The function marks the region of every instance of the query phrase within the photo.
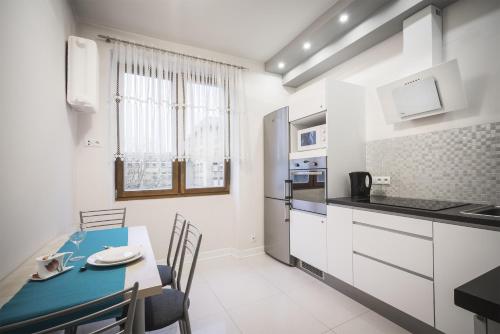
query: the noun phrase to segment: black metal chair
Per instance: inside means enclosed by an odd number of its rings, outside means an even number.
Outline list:
[[[94,330],[91,334],[105,332],[116,327],[122,328],[116,333],[125,334],[132,334],[133,320],[134,319],[138,288],[139,284],[136,282],[132,287],[109,295],[95,300],[42,316],[11,324],[0,327],[0,333],[27,333],[42,334],[51,333],[55,331],[64,330],[70,333],[74,331],[76,326],[94,321],[101,320],[108,315],[123,309],[127,315],[111,323],[108,322],[99,329]],[[61,319],[74,319],[65,321]],[[56,325],[53,323],[62,322]]]
[[[105,227],[125,227],[126,208],[118,208],[116,209],[95,210],[89,211],[80,211],[80,228],[83,232],[83,230],[93,229],[97,229]]]
[[[186,229],[184,236],[179,265],[179,271],[175,281],[175,287],[171,289],[164,289],[160,295],[156,295],[145,299],[145,323],[146,331],[151,331],[161,329],[177,322],[179,323],[181,334],[191,334],[191,329],[188,311],[189,307],[189,294],[191,287],[197,261],[202,238],[202,234],[197,227],[189,222],[187,222]],[[192,260],[185,289],[183,291],[181,282],[184,265],[186,264],[186,253],[192,256]]]
[[[186,219],[180,214],[176,213],[170,239],[166,261],[166,265],[157,265],[163,287],[171,285],[175,287],[175,278],[177,262],[182,239],[184,232],[186,223]],[[173,250],[175,239],[177,239],[177,242],[175,246],[175,251]],[[174,252],[173,259],[172,258],[172,252]]]

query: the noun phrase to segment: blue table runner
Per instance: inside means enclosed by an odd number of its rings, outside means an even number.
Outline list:
[[[74,262],[69,261],[67,265],[76,267],[69,271],[47,280],[35,282],[31,281],[27,282],[13,298],[0,309],[0,326],[36,317],[90,301],[124,289],[126,266],[106,267],[97,267],[89,266],[86,271],[80,272],[79,268],[85,264],[88,256],[103,250],[104,245],[117,247],[128,245],[128,228],[115,228],[106,230],[88,231],[85,239],[80,245],[80,250],[76,256],[81,255],[86,256],[82,260]],[[68,241],[57,252],[77,251],[75,245]]]

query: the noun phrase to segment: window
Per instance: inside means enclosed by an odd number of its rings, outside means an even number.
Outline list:
[[[115,182],[117,199],[131,199],[218,194],[229,194],[230,172],[229,148],[230,104],[234,87],[229,76],[231,69],[204,61],[189,59],[170,59],[168,54],[155,54],[156,58],[148,51],[133,49],[123,45],[115,47],[112,65],[114,81],[112,83],[117,124],[117,157],[115,161]]]
[[[196,189],[201,189],[205,188],[214,189],[225,187],[224,140],[220,140],[225,137],[225,108],[219,107],[224,104],[224,92],[223,88],[207,83],[202,84],[188,81],[185,86],[185,96],[186,106],[184,116],[184,141],[189,159],[186,160],[185,167],[185,191],[190,192],[196,192]]]

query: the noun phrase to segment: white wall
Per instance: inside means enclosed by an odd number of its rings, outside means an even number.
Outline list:
[[[0,182],[2,189],[0,196],[0,252],[1,256],[0,279],[15,268],[48,241],[68,228],[72,220],[74,180],[73,168],[74,154],[74,137],[76,126],[74,114],[65,103],[65,43],[74,26],[72,14],[66,2],[62,0],[42,0],[36,1],[18,0],[0,1],[0,21],[2,25],[0,32],[1,53],[0,70],[0,139],[1,165]]]
[[[245,66],[250,69],[244,72],[247,119],[242,136],[245,146],[246,157],[238,167],[232,170],[232,190],[230,195],[138,200],[114,202],[114,173],[113,156],[115,144],[114,129],[114,122],[107,104],[108,91],[109,55],[110,44],[98,40],[100,59],[100,89],[101,101],[100,110],[95,114],[79,115],[78,129],[76,210],[80,210],[113,207],[127,207],[127,225],[146,225],[149,230],[157,259],[165,257],[171,226],[175,212],[179,211],[202,228],[204,235],[202,251],[212,251],[228,248],[245,249],[263,246],[263,164],[262,119],[263,115],[287,103],[288,91],[281,86],[281,77],[263,72],[263,64],[206,50],[102,27],[80,24],[78,28],[78,35],[87,38],[95,39],[98,34],[106,34],[171,50]],[[82,145],[87,138],[101,139],[103,148],[87,148]],[[256,242],[250,242],[250,234],[256,234]]]
[[[403,54],[403,34],[399,33],[346,62],[338,66],[321,76],[305,84],[301,88],[330,75],[337,79],[367,87],[366,112],[366,128],[368,141],[460,127],[496,121],[500,121],[500,101],[498,93],[500,88],[500,0],[460,0],[443,10],[443,50],[444,60],[458,59],[469,103],[469,108],[459,111],[392,125],[386,123],[376,93],[376,87],[380,86],[409,74],[410,64],[406,63]]]

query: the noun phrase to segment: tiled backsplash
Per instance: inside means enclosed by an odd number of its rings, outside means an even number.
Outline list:
[[[390,186],[374,185],[372,189],[372,194],[383,194],[390,196],[486,203],[500,204],[500,122],[486,124],[421,134],[410,136],[367,142],[367,169],[373,176],[391,176],[391,182]]]

